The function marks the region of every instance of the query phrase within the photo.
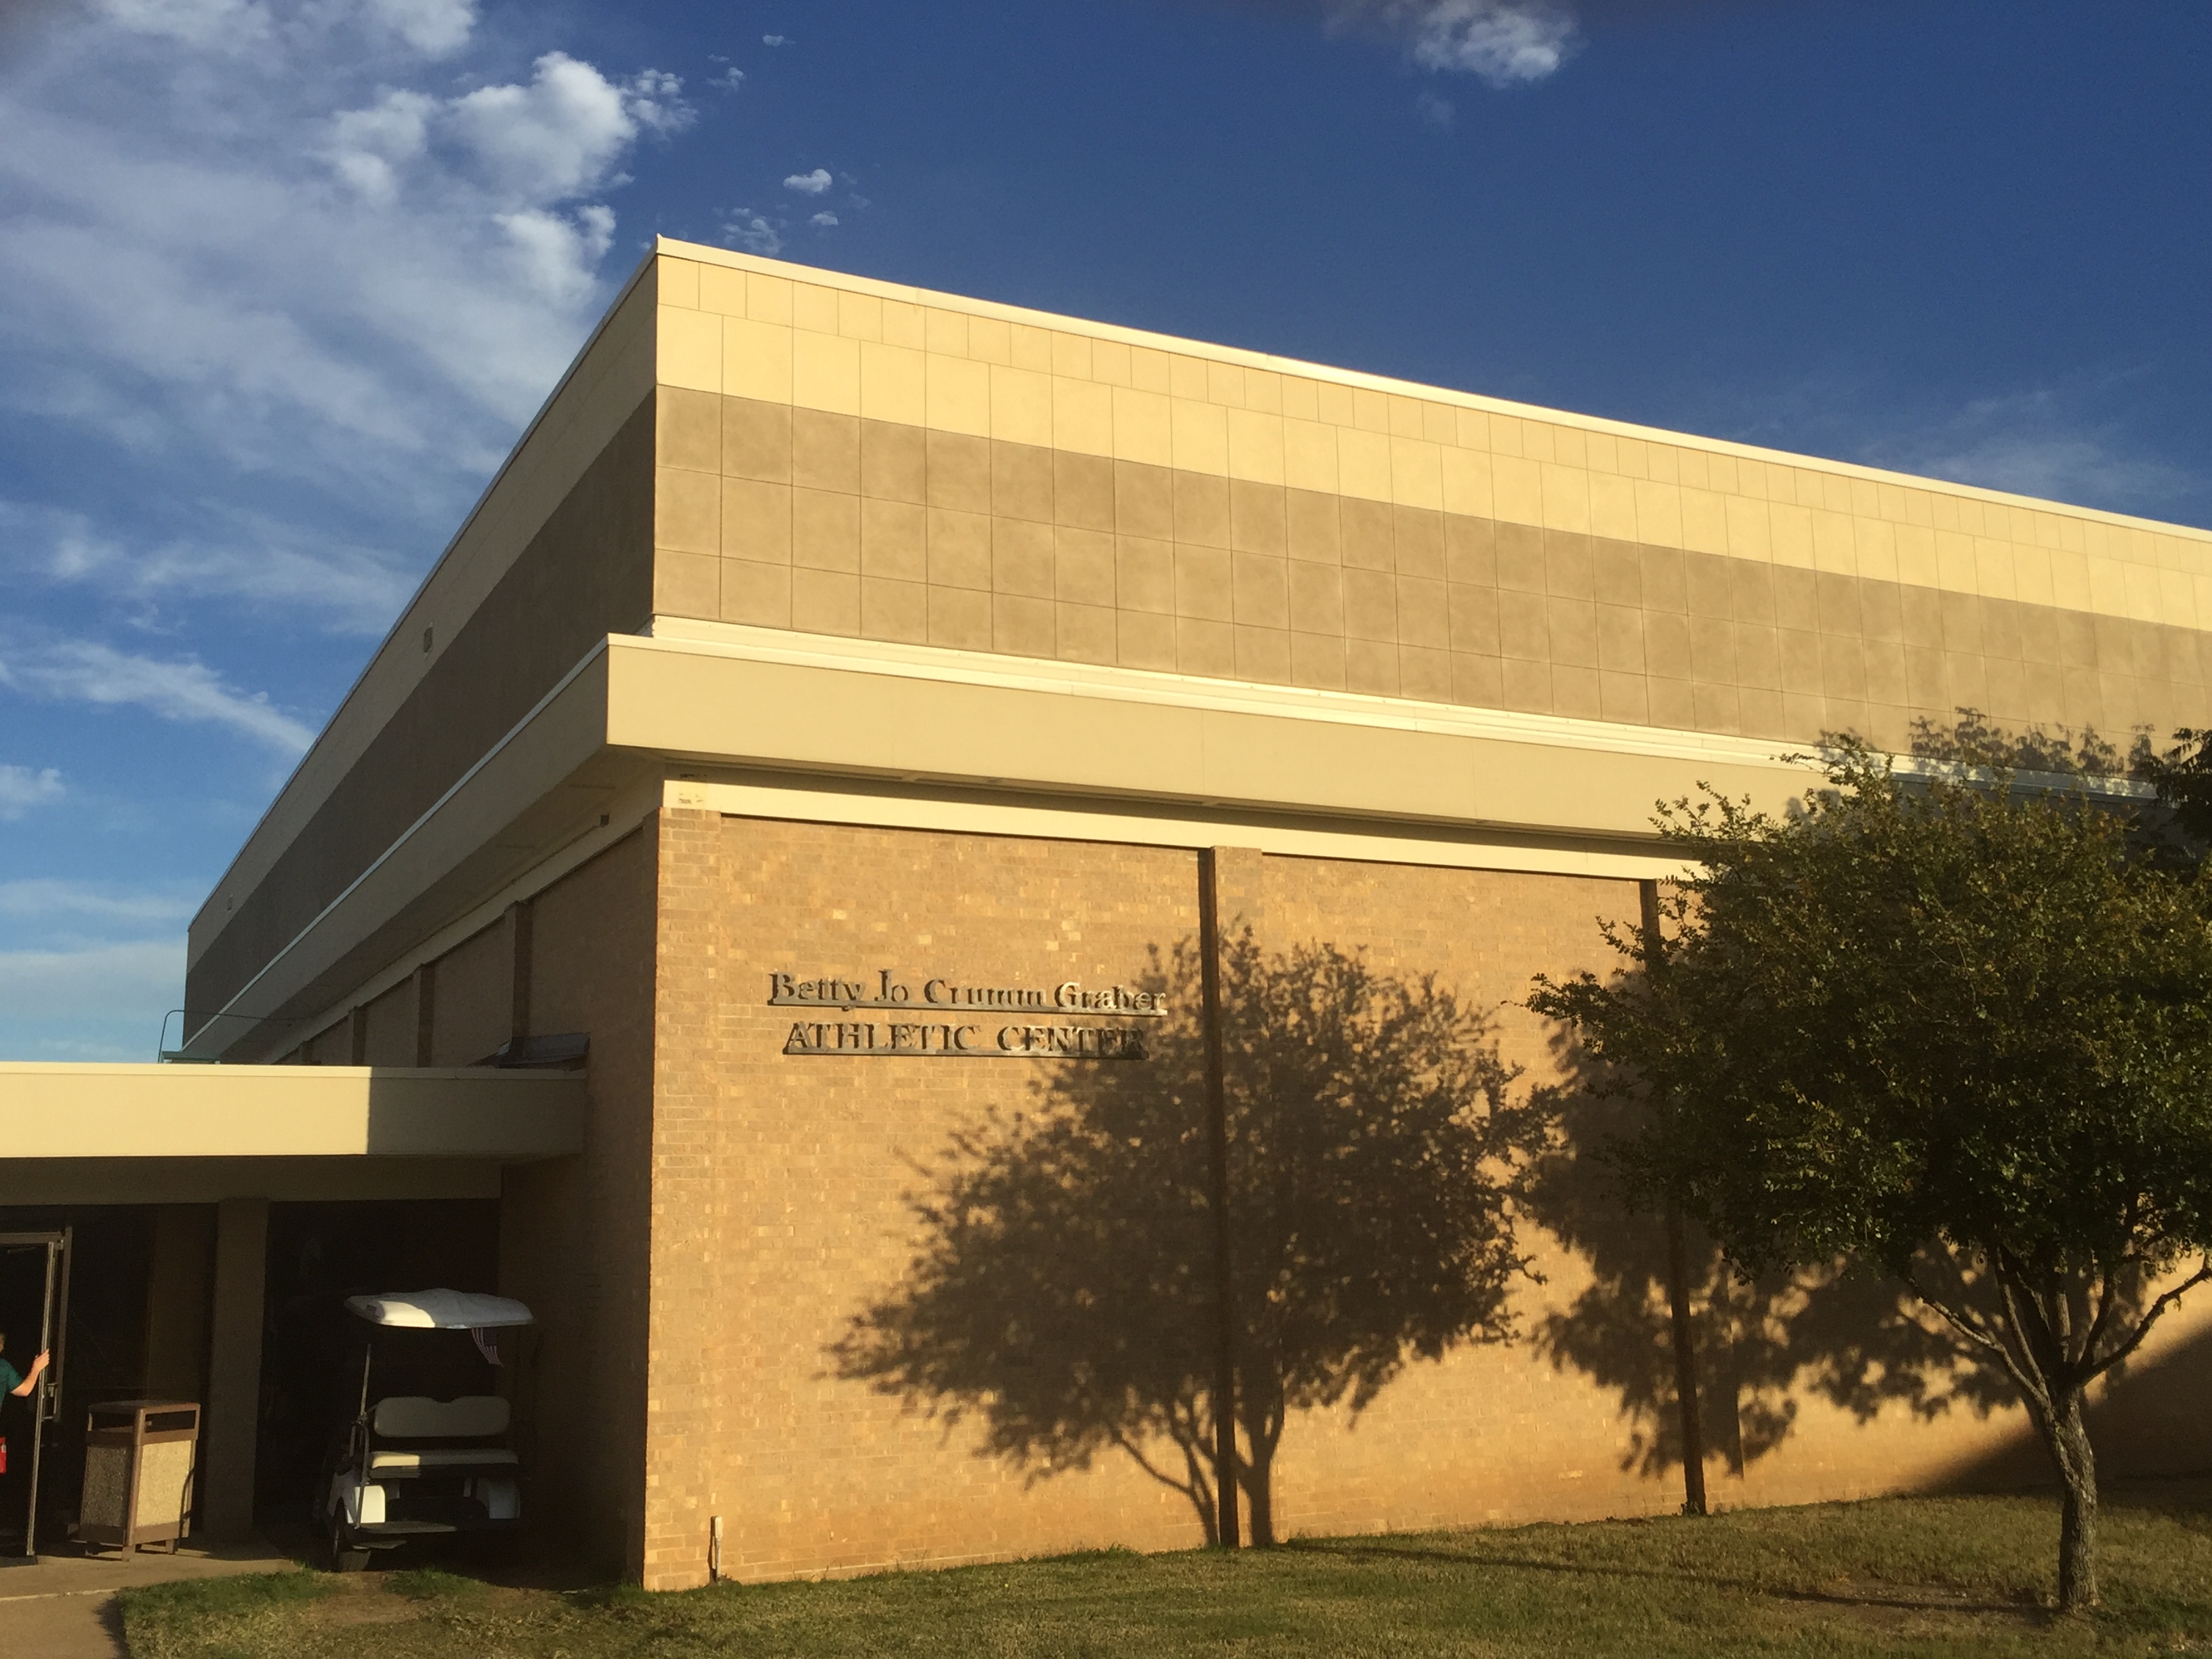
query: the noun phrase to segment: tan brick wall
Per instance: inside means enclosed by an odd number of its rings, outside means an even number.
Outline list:
[[[973,1431],[944,1429],[830,1371],[825,1350],[869,1299],[897,1282],[910,1253],[912,1167],[988,1107],[1018,1108],[1048,1062],[783,1057],[791,1015],[763,1006],[771,971],[855,975],[880,968],[1012,985],[1126,979],[1195,927],[1195,855],[1160,849],[793,823],[672,811],[661,819],[643,1581],[661,1589],[702,1582],[710,1517],[725,1517],[725,1572],[753,1579],[1018,1555],[1115,1543],[1153,1549],[1200,1541],[1188,1505],[1116,1457],[1040,1482],[975,1455]],[[1621,1396],[1522,1342],[1413,1365],[1354,1426],[1344,1412],[1313,1413],[1290,1425],[1278,1465],[1278,1522],[1286,1534],[1671,1511],[1680,1501],[1680,1472],[1638,1473]],[[1472,1007],[1491,1010],[1504,1055],[1528,1068],[1523,1087],[1556,1076],[1552,1033],[1516,1004],[1534,975],[1605,964],[1595,919],[1634,915],[1634,885],[1587,878],[1243,855],[1224,861],[1224,913],[1249,921],[1271,950],[1314,939],[1367,950],[1377,967],[1404,975],[1432,972]],[[1739,1479],[1711,1465],[1717,1503],[1799,1502],[1934,1484],[1969,1468],[1998,1468],[2022,1431],[2016,1412],[1918,1422],[1893,1407],[1865,1424],[1801,1392],[1794,1434]],[[1571,1302],[1589,1279],[1581,1261],[1534,1233],[1541,1284],[1516,1300],[1524,1330]]]
[[[1157,1548],[1200,1540],[1188,1504],[1119,1462],[1025,1489],[1022,1474],[967,1455],[964,1431],[952,1437],[859,1384],[825,1379],[825,1349],[870,1295],[894,1283],[910,1254],[909,1159],[933,1157],[951,1131],[990,1106],[1019,1107],[1042,1062],[784,1058],[789,1015],[763,1006],[768,974],[779,969],[848,974],[884,967],[1003,984],[1126,979],[1143,970],[1147,944],[1169,945],[1196,926],[1193,854],[1155,849],[815,826],[677,811],[664,813],[645,1583],[667,1588],[703,1580],[710,1516],[725,1516],[725,1571],[752,1578],[1122,1543]]]

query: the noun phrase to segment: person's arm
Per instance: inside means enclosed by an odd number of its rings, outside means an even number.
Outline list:
[[[50,1362],[50,1353],[42,1351],[34,1359],[28,1372],[21,1383],[9,1391],[15,1396],[29,1396],[37,1387],[39,1379]]]

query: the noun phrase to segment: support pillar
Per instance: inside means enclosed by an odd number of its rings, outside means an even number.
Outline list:
[[[435,979],[436,962],[435,958],[422,962],[414,973],[416,1023],[414,1066],[428,1068],[434,1064],[435,1020]]]
[[[161,1205],[155,1210],[145,1332],[143,1391],[147,1398],[204,1401],[208,1373],[211,1280],[215,1252],[216,1215],[208,1205]]]
[[[1231,1141],[1225,1039],[1224,957],[1242,927],[1258,927],[1261,854],[1255,849],[1209,848],[1198,853],[1199,943],[1201,975],[1201,1015],[1209,1151],[1209,1206],[1212,1214],[1215,1374],[1212,1389],[1217,1478],[1215,1530],[1217,1544],[1232,1551],[1242,1546],[1237,1466],[1237,1410],[1239,1311],[1234,1304]]]
[[[265,1198],[237,1197],[222,1200],[218,1207],[205,1439],[201,1464],[201,1508],[208,1534],[214,1541],[241,1541],[252,1537],[259,1389],[265,1289],[269,1203]]]

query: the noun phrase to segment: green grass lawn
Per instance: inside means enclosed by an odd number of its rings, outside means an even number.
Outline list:
[[[1304,1540],[1273,1551],[1144,1557],[1121,1552],[818,1583],[719,1588],[681,1594],[507,1589],[434,1569],[338,1578],[303,1572],[174,1584],[125,1592],[124,1617],[133,1659],[831,1659],[854,1656],[1599,1656],[2212,1654],[2212,1499],[2196,1487],[2106,1499],[2101,1541],[2106,1609],[2092,1619],[2058,1619],[2050,1613],[2057,1516],[2050,1500],[1983,1498],[1891,1500],[1670,1519]]]

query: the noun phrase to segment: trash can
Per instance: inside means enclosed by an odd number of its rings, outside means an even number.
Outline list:
[[[131,1549],[148,1543],[166,1543],[172,1553],[188,1531],[201,1408],[198,1403],[166,1401],[124,1401],[92,1407],[88,1426],[82,1495],[76,1533],[81,1542]]]

